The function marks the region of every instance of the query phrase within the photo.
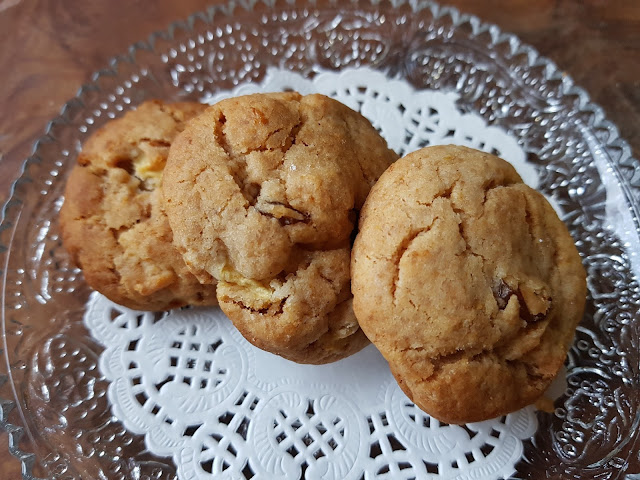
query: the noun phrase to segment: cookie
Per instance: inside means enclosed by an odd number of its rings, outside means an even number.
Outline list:
[[[162,310],[187,305],[216,305],[215,284],[202,286],[186,267],[182,258],[172,244],[172,233],[162,206],[162,196],[159,187],[171,142],[184,127],[187,120],[204,110],[205,106],[195,103],[164,104],[158,101],[148,101],[119,119],[109,122],[86,141],[66,185],[65,200],[60,213],[60,224],[64,245],[78,266],[82,268],[86,282],[93,288],[117,303],[136,310]]]
[[[586,290],[585,272],[569,231],[543,196],[523,183],[511,165],[497,157],[464,147],[439,146],[422,149],[397,161],[381,177],[372,190],[361,213],[360,228],[352,253],[352,284],[355,314],[363,330],[388,361],[399,386],[421,409],[443,422],[459,423],[480,421],[509,413],[534,402],[544,392],[561,367],[584,309]]]
[[[303,96],[291,93],[257,94],[225,100],[213,106],[192,121],[172,145],[162,185],[167,212],[177,246],[190,269],[203,283],[218,281],[218,299],[221,307],[245,337],[260,348],[301,363],[325,363],[350,355],[368,343],[352,312],[349,269],[351,238],[360,208],[377,177],[398,157],[364,117],[338,102],[321,95]]]

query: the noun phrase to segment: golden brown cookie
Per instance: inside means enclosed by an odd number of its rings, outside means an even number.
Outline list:
[[[492,155],[463,147],[442,146],[425,148],[400,159],[383,174],[371,192],[362,211],[352,257],[352,276],[355,312],[363,330],[389,362],[392,371],[403,391],[423,410],[442,421],[452,423],[480,421],[502,415],[533,403],[546,389],[562,365],[584,307],[586,291],[585,273],[578,253],[564,224],[543,196],[524,184],[511,165]]]
[[[302,96],[296,93],[250,95],[221,101],[192,121],[172,146],[162,186],[175,243],[192,272],[203,282],[218,280],[218,298],[221,307],[247,339],[260,348],[301,363],[325,363],[350,355],[368,343],[357,324],[351,306],[349,263],[350,259],[350,239],[360,207],[378,177],[397,156],[364,117],[338,102],[321,95]]]
[[[158,101],[148,101],[119,119],[110,122],[95,133],[85,144],[67,182],[64,203],[60,213],[60,223],[64,245],[81,269],[88,284],[115,302],[139,310],[163,310],[189,304],[198,305],[216,305],[215,284],[202,286],[187,269],[181,256],[173,247],[172,234],[162,206],[162,196],[159,187],[171,142],[184,127],[187,120],[204,110],[205,106],[195,103],[164,104]]]

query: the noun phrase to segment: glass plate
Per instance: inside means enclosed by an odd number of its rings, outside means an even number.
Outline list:
[[[177,472],[169,459],[155,456],[146,449],[143,436],[129,433],[111,414],[106,395],[108,383],[96,366],[103,348],[88,333],[81,321],[90,292],[59,242],[57,219],[65,181],[82,142],[101,125],[148,98],[201,99],[245,82],[263,80],[269,67],[289,69],[312,79],[318,71],[367,66],[416,87],[458,93],[458,109],[481,116],[487,124],[500,127],[516,139],[539,174],[539,189],[551,196],[562,212],[587,266],[589,291],[586,313],[567,361],[567,390],[556,401],[554,414],[538,413],[538,432],[526,444],[514,478],[621,478],[640,471],[638,428],[640,421],[639,289],[638,282],[640,168],[614,126],[605,120],[601,110],[554,65],[514,37],[469,16],[427,2],[355,3],[322,6],[303,2],[231,4],[197,14],[134,46],[93,78],[48,126],[5,208],[0,231],[1,306],[4,360],[0,368],[0,426],[10,434],[10,451],[23,462],[24,478],[173,478]],[[36,392],[35,376],[47,379],[47,395]]]

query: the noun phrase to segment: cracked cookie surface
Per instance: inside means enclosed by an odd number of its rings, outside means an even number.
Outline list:
[[[351,238],[359,210],[376,178],[398,157],[364,117],[338,102],[321,95],[304,96],[292,92],[238,97],[220,102],[192,121],[172,146],[162,187],[175,243],[192,272],[204,283],[218,280],[218,299],[221,307],[247,339],[260,348],[301,363],[326,363],[355,353],[368,343],[358,326],[351,305],[349,265]]]
[[[215,285],[202,285],[187,269],[181,256],[172,244],[172,233],[163,209],[161,192],[159,188],[170,145],[189,119],[203,111],[206,106],[196,103],[164,104],[158,101],[149,101],[123,116],[106,124],[86,141],[66,185],[65,200],[60,213],[60,223],[64,245],[74,260],[82,268],[87,284],[117,303],[137,310],[162,310],[187,305],[216,305]]]
[[[454,423],[479,421],[512,412],[535,401],[546,389],[562,365],[576,327],[582,317],[586,293],[585,273],[571,236],[544,196],[522,183],[512,166],[497,157],[464,147],[440,146],[426,148],[401,158],[383,174],[369,196],[360,216],[360,231],[355,241],[352,258],[352,284],[355,312],[362,329],[385,356],[401,388],[420,408],[443,422]]]

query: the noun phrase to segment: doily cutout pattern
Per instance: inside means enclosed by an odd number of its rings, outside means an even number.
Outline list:
[[[161,316],[125,309],[94,292],[89,301],[83,321],[94,339],[106,346],[99,360],[100,370],[110,382],[107,394],[114,414],[132,433],[144,435],[147,448],[156,455],[173,457],[180,480],[223,478],[289,479],[294,478],[321,479],[500,478],[511,476],[523,452],[523,440],[534,435],[537,423],[533,407],[490,421],[462,426],[442,424],[417,408],[399,389],[380,353],[372,346],[343,361],[323,366],[298,365],[252,347],[235,329],[219,309],[181,309]],[[404,82],[386,78],[382,73],[363,68],[320,73],[311,80],[284,70],[270,69],[262,84],[244,84],[230,92],[203,99],[213,103],[224,96],[291,89],[306,93],[317,92],[330,95],[369,117],[397,152],[405,153],[430,144],[458,143],[492,152],[511,161],[528,184],[537,186],[537,176],[518,143],[500,128],[487,126],[480,116],[457,109],[456,94],[414,90]]]
[[[293,479],[357,479],[463,478],[505,478],[514,472],[523,451],[522,440],[534,435],[537,424],[533,406],[500,418],[463,426],[441,424],[417,408],[398,387],[380,353],[372,346],[342,362],[321,366],[298,365],[255,348],[242,337],[219,309],[186,309],[173,311],[159,318],[149,313],[129,310],[94,292],[86,308],[85,323],[92,335],[107,346],[99,361],[100,370],[110,382],[107,394],[114,415],[131,433],[144,435],[147,448],[156,455],[173,457],[180,480],[220,478]],[[276,372],[266,381],[259,377],[258,369]]]

